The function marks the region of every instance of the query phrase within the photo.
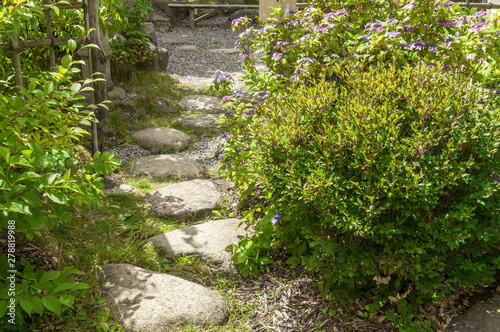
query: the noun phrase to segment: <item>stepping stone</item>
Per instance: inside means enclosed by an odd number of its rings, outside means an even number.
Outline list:
[[[222,195],[211,181],[207,180],[193,180],[174,184],[152,191],[146,198],[144,202],[145,206],[150,208],[160,217],[185,221],[191,221],[201,219],[211,215],[212,211],[220,207],[222,202]]]
[[[232,48],[224,48],[222,49],[211,49],[207,51],[207,52],[219,54],[236,54],[240,51],[239,50]]]
[[[217,128],[216,122],[219,116],[215,114],[205,114],[201,115],[182,115],[174,119],[183,126],[190,126],[198,128],[208,128],[213,129]]]
[[[151,271],[128,264],[107,264],[102,267],[102,294],[107,300],[107,304],[118,322],[123,325],[126,330],[151,332],[172,330],[180,325],[192,323],[199,325],[206,323],[217,325],[223,324],[228,316],[226,301],[224,297],[215,291],[178,277]]]
[[[164,38],[160,38],[160,41],[165,44],[175,45],[178,44],[189,44],[190,42],[189,40],[182,38],[174,38],[162,37]]]
[[[236,228],[240,220],[236,219],[226,219],[224,220],[215,220],[169,232],[151,238],[146,241],[156,247],[161,248],[165,255],[172,257],[194,255],[198,255],[201,259],[213,264],[220,266],[220,270],[226,272],[237,272],[236,268],[231,262],[232,254],[224,249],[229,245],[238,243],[239,240],[247,234],[243,226],[237,229]]]
[[[474,305],[465,313],[452,319],[452,320],[446,329],[447,332],[495,332],[500,330],[500,295],[497,294],[488,300],[478,302]]]
[[[220,104],[222,100],[216,97],[204,95],[191,95],[189,96],[185,96],[181,98],[179,102],[179,106],[184,109],[192,112],[207,113],[216,114],[220,113],[222,108]]]
[[[199,51],[200,48],[198,46],[192,45],[188,45],[184,46],[179,46],[174,49],[174,51]]]
[[[185,180],[198,179],[206,177],[206,170],[200,163],[195,160],[175,154],[173,155],[161,155],[149,156],[137,159],[135,159],[132,165],[132,176],[138,176],[143,175],[150,176],[157,179],[170,179]]]
[[[105,189],[103,190],[105,194],[109,195],[110,194],[133,194],[138,192],[138,190],[134,187],[130,185],[125,184],[121,184],[119,185],[114,187],[110,189]]]
[[[142,130],[132,135],[132,140],[149,151],[154,154],[165,153],[172,153],[180,151],[187,147],[190,139],[190,137],[181,131],[175,129],[164,127],[156,127]]]

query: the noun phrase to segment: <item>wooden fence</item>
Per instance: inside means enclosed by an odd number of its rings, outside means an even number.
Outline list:
[[[13,32],[11,34],[12,39],[10,43],[0,43],[0,48],[12,51],[14,63],[16,85],[23,86],[20,49],[25,48],[30,48],[42,46],[49,47],[49,60],[51,69],[56,66],[55,46],[60,45],[66,45],[70,39],[74,40],[77,44],[83,44],[85,40],[83,36],[71,38],[54,38],[52,29],[51,6],[56,6],[59,10],[74,9],[83,9],[85,30],[95,29],[89,34],[88,43],[102,46],[100,29],[99,24],[99,0],[82,0],[82,2],[73,2],[69,4],[63,4],[53,3],[48,0],[45,1],[44,11],[46,22],[46,30],[47,38],[35,40],[19,40],[17,34]],[[93,153],[104,150],[104,139],[106,119],[106,113],[105,109],[99,108],[95,111],[98,122],[92,124],[92,149]],[[102,51],[96,48],[84,49],[88,51],[87,72],[90,76],[96,73],[106,73],[106,57]],[[94,82],[94,91],[90,94],[91,104],[99,104],[107,99],[107,86],[106,82]]]

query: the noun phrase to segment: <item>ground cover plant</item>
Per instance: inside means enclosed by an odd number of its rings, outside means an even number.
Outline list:
[[[262,205],[243,213],[250,222],[257,213],[264,217],[254,219],[255,237],[242,239],[234,248],[234,260],[244,275],[256,275],[264,265],[272,263],[277,249],[285,249],[292,257],[287,261],[292,266],[301,264],[320,273],[325,279],[321,287],[330,298],[348,305],[361,296],[374,300],[366,309],[368,316],[373,316],[386,304],[386,317],[402,330],[430,330],[431,322],[411,314],[427,299],[437,300],[458,289],[494,282],[494,274],[500,268],[498,254],[500,241],[498,180],[500,135],[497,91],[485,87],[494,85],[498,78],[498,17],[486,18],[484,13],[461,7],[449,1],[314,1],[302,12],[283,13],[280,9],[272,21],[256,29],[246,28],[247,19],[234,20],[234,27],[242,29],[239,42],[250,88],[259,93],[262,101],[257,108],[245,103],[235,94],[224,97],[226,116],[221,125],[228,132],[221,171],[237,184],[243,197],[261,191]],[[269,72],[258,71],[250,54],[253,50],[260,52]]]

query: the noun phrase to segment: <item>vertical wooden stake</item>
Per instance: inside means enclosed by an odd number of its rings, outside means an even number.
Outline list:
[[[47,38],[51,40],[51,44],[49,47],[49,56],[50,66],[52,70],[56,65],[55,59],[54,42],[52,27],[51,17],[51,13],[50,8],[49,10],[45,10],[46,28]],[[45,0],[45,3],[48,4],[50,3],[49,0]]]
[[[22,73],[20,55],[18,41],[18,36],[15,32],[11,32],[12,42],[12,46],[14,58],[14,62],[15,74],[16,85],[21,86],[23,86]]]

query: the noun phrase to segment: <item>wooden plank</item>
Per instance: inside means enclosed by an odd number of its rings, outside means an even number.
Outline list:
[[[83,2],[73,2],[75,3],[66,4],[62,4],[54,3],[50,5],[53,6],[54,6],[62,10],[69,9],[77,9],[84,8],[84,6],[85,6]],[[51,10],[51,8],[43,5],[41,6],[45,7],[44,10]]]
[[[243,5],[231,4],[227,5],[223,4],[168,4],[169,7],[176,8],[202,8],[206,9],[219,8],[225,8],[232,9],[230,8],[250,9],[257,9],[260,7],[257,5]]]
[[[207,18],[216,14],[216,9],[214,9],[210,11],[209,12],[202,15],[194,19],[195,22],[197,22],[203,19]]]
[[[18,42],[18,48],[30,48],[42,46],[50,46],[52,43],[52,39],[40,39],[36,40],[27,40]],[[83,44],[84,40],[84,37],[77,37],[75,38],[54,38],[53,41],[53,45],[57,46],[58,45],[66,45],[70,39],[72,39],[78,44]],[[11,51],[12,47],[11,43],[0,43],[0,48]]]

